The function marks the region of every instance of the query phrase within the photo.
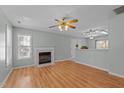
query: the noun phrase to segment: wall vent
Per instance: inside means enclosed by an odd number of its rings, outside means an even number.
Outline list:
[[[113,10],[116,14],[117,15],[123,13],[124,13],[124,5],[122,6],[121,6]]]

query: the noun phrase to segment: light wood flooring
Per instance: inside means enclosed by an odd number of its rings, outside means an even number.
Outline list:
[[[79,64],[72,61],[66,60],[68,61],[64,61],[58,62],[53,65],[48,66],[44,67],[30,67],[15,69],[13,71],[6,82],[4,86],[6,89],[6,87],[9,88],[101,88],[108,87],[106,88],[119,87],[124,87],[124,79],[111,75],[104,71],[100,70],[84,65]]]

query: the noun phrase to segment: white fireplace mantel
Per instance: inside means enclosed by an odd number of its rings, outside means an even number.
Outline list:
[[[38,67],[41,66],[39,67],[49,65],[54,63],[54,47],[41,47],[39,48],[35,48],[34,51],[34,61],[37,67],[38,65]],[[51,63],[40,64],[39,66],[39,52],[51,52]]]

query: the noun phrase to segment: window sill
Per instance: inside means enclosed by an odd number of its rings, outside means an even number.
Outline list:
[[[25,57],[21,58],[17,58],[17,60],[24,60],[32,58],[30,57]]]

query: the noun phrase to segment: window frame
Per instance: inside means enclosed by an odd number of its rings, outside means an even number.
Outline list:
[[[109,48],[109,40],[107,39],[98,39],[100,40],[95,40],[95,49],[100,50],[108,50]],[[106,40],[108,43],[108,47],[102,48],[97,48],[97,41],[105,41],[105,44],[106,44]],[[106,46],[106,45],[105,45],[105,46]]]
[[[24,34],[18,33],[17,36],[17,60],[26,59],[30,59],[32,56],[32,35],[30,34]],[[22,36],[30,36],[31,37],[30,40],[30,46],[19,46],[19,35]],[[30,47],[30,56],[29,57],[23,56],[24,57],[19,57],[19,48],[21,48],[22,47]]]

